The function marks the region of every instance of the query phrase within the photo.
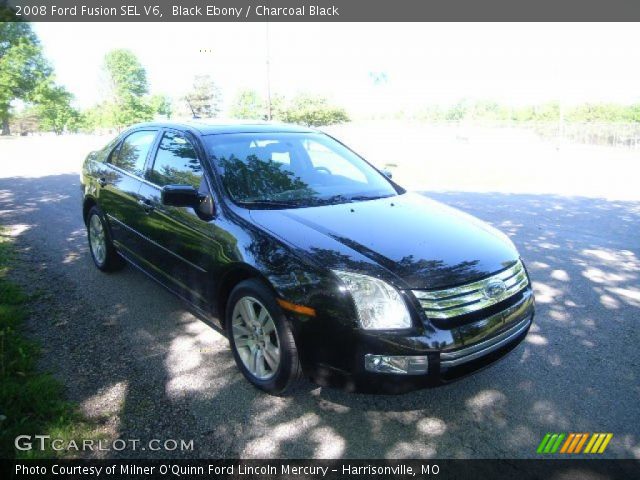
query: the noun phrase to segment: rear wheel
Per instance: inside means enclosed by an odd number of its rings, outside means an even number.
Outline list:
[[[102,271],[115,271],[123,266],[122,258],[116,252],[110,237],[104,217],[99,208],[95,206],[90,209],[87,218],[87,226],[88,238],[91,255],[95,265]]]
[[[244,281],[237,285],[230,295],[226,311],[226,324],[229,339],[236,363],[244,375],[254,386],[273,394],[283,394],[300,376],[301,370],[294,338],[283,313],[270,290],[260,281],[252,279]]]

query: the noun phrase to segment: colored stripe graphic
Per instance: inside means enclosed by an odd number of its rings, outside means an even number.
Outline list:
[[[566,434],[562,433],[547,433],[543,439],[538,447],[537,452],[538,453],[552,454],[557,452],[566,436]]]
[[[587,433],[583,433],[582,435],[582,439],[581,439],[576,447],[574,452],[571,453],[580,453],[582,449],[582,448],[589,436],[589,434]]]
[[[540,454],[543,453],[545,447],[551,435],[550,433],[547,433],[542,440],[538,447],[537,452],[538,453]]]
[[[613,433],[577,433],[573,432],[568,434],[560,433],[547,433],[542,440],[537,449],[537,453],[542,454],[552,454],[556,453],[565,454],[578,454],[582,453],[589,454],[602,454],[606,449],[613,436]],[[583,450],[586,442],[586,446]]]
[[[607,433],[605,439],[601,445],[599,450],[598,453],[600,454],[604,453],[605,450],[613,436],[613,434],[611,433]]]
[[[605,450],[613,436],[613,433],[594,433],[587,446],[584,453],[596,454],[594,453],[602,454]]]
[[[580,452],[589,435],[588,433],[570,433],[562,447],[559,453],[566,454],[576,454]]]
[[[550,453],[556,453],[560,446],[562,441],[566,436],[564,433],[563,434],[559,434],[557,439],[555,443],[551,449]]]
[[[593,434],[590,439],[585,449],[584,453],[591,453],[591,449],[595,442],[598,436],[598,434]]]
[[[567,453],[567,451],[576,438],[576,434],[572,433],[570,433],[560,451],[560,453]]]
[[[558,437],[558,434],[552,434],[544,450],[544,453],[551,453],[551,450],[556,441]]]

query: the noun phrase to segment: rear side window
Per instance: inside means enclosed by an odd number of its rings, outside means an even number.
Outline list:
[[[103,162],[109,160],[110,155],[114,150],[114,149],[119,142],[121,138],[117,137],[112,139],[109,143],[97,152],[99,161]]]
[[[111,157],[110,163],[126,171],[139,176],[143,176],[145,161],[148,153],[156,136],[156,132],[152,131],[138,131],[129,135]]]
[[[190,141],[180,134],[172,132],[165,132],[157,151],[152,170],[148,172],[147,179],[153,183],[160,186],[169,185],[191,185],[198,189],[202,176],[202,168],[194,148]]]

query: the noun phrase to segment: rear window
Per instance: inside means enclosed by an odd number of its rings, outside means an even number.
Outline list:
[[[144,172],[145,161],[156,135],[156,131],[138,131],[127,136],[118,149],[112,155],[110,159],[111,164],[137,176],[142,176]]]

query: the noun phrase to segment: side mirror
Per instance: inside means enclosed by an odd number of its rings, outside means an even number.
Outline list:
[[[162,188],[161,193],[161,203],[168,206],[183,207],[196,207],[200,204],[201,196],[199,193],[193,186],[187,185],[167,185]]]
[[[382,172],[387,178],[392,179],[393,177],[393,175],[391,171],[387,169],[383,169]]]

